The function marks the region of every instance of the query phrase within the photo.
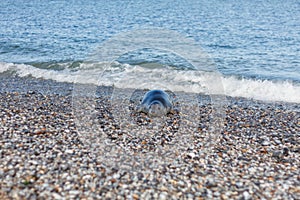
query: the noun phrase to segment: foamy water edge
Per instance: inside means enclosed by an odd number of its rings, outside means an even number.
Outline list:
[[[220,80],[222,81],[223,89],[214,91],[207,88],[214,88],[209,86],[208,87],[196,85],[187,87],[183,83],[180,87],[178,85],[168,89],[175,91],[196,92],[200,93],[219,94],[221,93],[228,96],[237,97],[243,97],[257,100],[268,101],[280,101],[294,103],[300,103],[300,85],[291,81],[276,81],[239,78],[232,76],[227,76],[221,75]],[[105,85],[105,83],[110,84],[114,80],[110,77],[101,76],[102,69],[96,68],[83,68],[75,70],[66,68],[63,70],[54,70],[37,68],[33,66],[25,64],[4,63],[0,63],[0,73],[11,73],[20,77],[33,76],[31,77],[53,80],[59,82],[75,83],[74,82],[85,84],[94,84],[99,85],[99,83]],[[185,71],[178,74],[176,70],[178,81],[187,83],[204,82],[209,85],[214,75],[213,73],[201,73],[193,74],[193,72]],[[127,68],[127,76],[129,76],[139,72],[142,74],[146,72],[140,70],[142,69],[137,67],[132,70]],[[115,77],[118,83],[115,86],[122,88],[123,86],[125,88],[129,86],[123,83],[129,80],[125,79],[119,81],[120,77]],[[139,86],[145,88],[148,83]],[[164,72],[158,72],[159,73],[166,73]],[[170,74],[166,75],[170,77]],[[175,73],[174,76],[176,80]]]

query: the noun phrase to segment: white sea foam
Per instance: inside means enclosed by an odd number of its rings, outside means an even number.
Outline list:
[[[75,77],[69,69],[59,70],[61,71],[45,69],[37,68],[33,66],[24,64],[2,63],[0,63],[0,73],[9,72],[11,72],[20,77],[22,77],[31,76],[36,78],[51,79],[60,82],[73,82]]]
[[[291,102],[300,103],[300,85],[293,83],[290,81],[278,81],[274,82],[269,80],[265,80],[243,79],[238,79],[235,77],[223,77],[222,80],[224,88],[225,94],[229,96],[238,97],[242,97],[251,98],[259,100],[270,101],[278,101]]]
[[[246,79],[242,79],[232,76],[220,76],[220,74],[213,72],[206,72],[186,70],[175,70],[167,67],[154,69],[137,66],[123,65],[115,66],[104,72],[105,65],[101,64],[89,64],[85,63],[77,70],[67,68],[59,71],[55,70],[43,69],[37,68],[30,65],[6,63],[0,63],[0,73],[10,72],[14,72],[17,76],[24,77],[29,75],[36,78],[50,79],[60,82],[73,82],[90,84],[111,85],[121,88],[155,88],[168,89],[174,91],[181,91],[201,93],[212,94],[225,94],[229,96],[251,98],[259,100],[272,101],[279,101],[300,103],[300,85],[289,81],[277,81]]]

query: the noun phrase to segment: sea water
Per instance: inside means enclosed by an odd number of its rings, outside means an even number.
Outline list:
[[[0,2],[0,72],[8,75],[29,76],[38,78],[51,79],[61,82],[74,82],[98,84],[103,83],[113,84],[122,87],[129,87],[125,84],[129,79],[143,81],[140,77],[151,75],[156,78],[161,74],[166,76],[160,76],[161,84],[167,84],[170,79],[178,82],[170,84],[168,89],[204,93],[223,93],[230,96],[237,96],[271,101],[300,102],[300,2],[296,0],[282,1],[264,1],[256,0],[252,1],[220,0],[204,1],[200,0],[180,1],[175,0],[153,1],[130,1],[122,0],[108,1],[76,0],[72,1],[56,0],[49,1],[37,0],[28,1],[14,0],[5,0]],[[135,30],[143,30],[152,27],[175,32],[186,38],[194,41],[198,47],[211,61],[207,66],[203,65],[197,73],[193,72],[193,66],[182,57],[175,58],[173,54],[150,50],[141,43],[142,51],[127,53],[114,63],[118,73],[109,74],[107,69],[104,75],[101,60],[97,63],[90,63],[91,55],[98,51],[102,44],[121,34]],[[213,73],[217,73],[222,84],[222,90],[212,91],[213,79]],[[142,84],[135,80],[135,87],[141,86],[146,87],[147,83]],[[214,62],[214,71],[209,65]],[[194,51],[194,47],[186,50]]]

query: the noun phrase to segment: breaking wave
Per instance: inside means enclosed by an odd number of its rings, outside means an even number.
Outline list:
[[[173,91],[179,91],[209,94],[223,94],[234,97],[243,97],[266,101],[279,101],[300,103],[300,84],[290,81],[278,81],[244,78],[232,76],[225,76],[215,72],[188,70],[180,70],[176,69],[172,66],[162,65],[154,63],[147,63],[136,65],[123,64],[116,62],[109,66],[105,63],[77,63],[78,67],[74,67],[74,63],[64,64],[59,70],[46,68],[36,67],[32,65],[26,64],[0,63],[0,73],[22,77],[30,76],[35,78],[48,79],[54,80],[58,82],[64,82],[101,85],[113,85],[119,88],[128,88],[151,89],[157,88],[166,89]],[[219,87],[220,83],[216,84],[220,80],[223,88]]]

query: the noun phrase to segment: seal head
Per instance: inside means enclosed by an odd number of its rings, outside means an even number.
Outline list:
[[[150,117],[157,117],[165,115],[172,109],[172,103],[168,94],[165,92],[161,90],[150,90],[152,91],[148,91],[144,96],[140,106],[138,107],[138,111],[141,112],[147,113]]]

